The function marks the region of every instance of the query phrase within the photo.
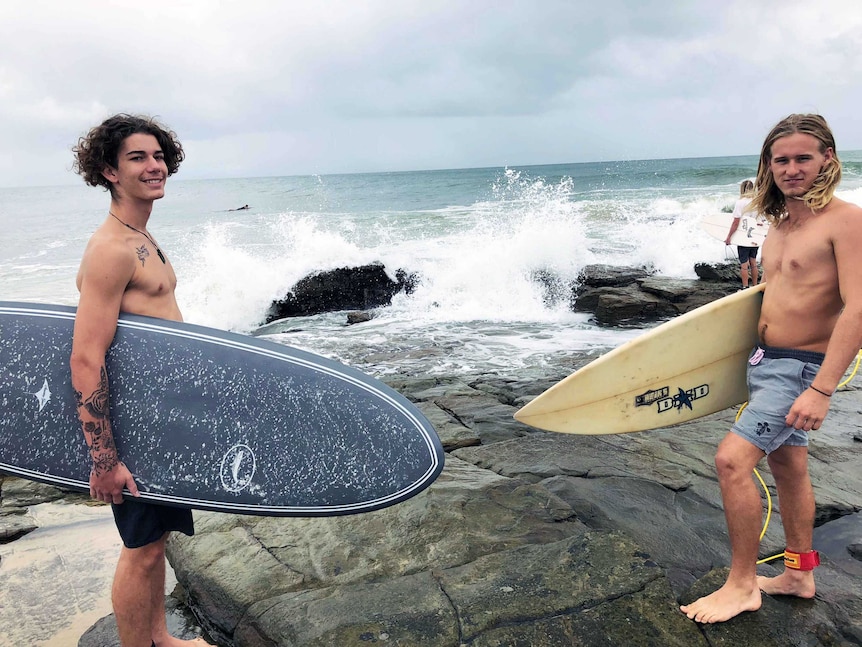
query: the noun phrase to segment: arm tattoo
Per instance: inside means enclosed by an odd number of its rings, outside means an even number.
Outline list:
[[[107,373],[104,365],[100,371],[100,380],[97,389],[85,399],[80,391],[75,391],[76,402],[84,434],[90,448],[90,452],[93,460],[93,470],[98,475],[111,471],[119,462],[113,437],[110,429],[108,387]],[[84,413],[93,420],[85,419]]]
[[[85,400],[81,400],[81,394],[77,393],[78,399],[78,408],[82,407],[93,417],[99,419],[107,419],[109,414],[108,381],[105,367],[100,368],[100,380],[99,385],[95,391]]]
[[[118,465],[119,461],[116,455],[107,455],[93,458],[93,470],[97,476],[100,476],[111,471],[115,467]]]
[[[116,448],[113,438],[106,421],[95,422],[85,421],[83,424],[83,430],[89,440],[92,453],[95,454],[106,451],[115,452]]]

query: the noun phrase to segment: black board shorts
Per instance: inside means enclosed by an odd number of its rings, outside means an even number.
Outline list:
[[[111,504],[116,525],[124,545],[130,549],[143,547],[160,539],[167,531],[178,531],[190,536],[194,536],[194,527],[191,509],[180,508],[155,504],[127,498],[122,504]]]
[[[751,259],[756,259],[758,253],[759,247],[750,247],[738,246],[737,250],[740,263],[743,264],[747,263]]]

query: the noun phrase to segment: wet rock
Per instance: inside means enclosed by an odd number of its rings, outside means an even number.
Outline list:
[[[584,436],[540,432],[512,420],[516,408],[561,378],[559,368],[542,380],[500,376],[388,376],[387,381],[423,409],[439,431],[449,455],[442,475],[428,490],[392,508],[355,516],[312,519],[288,519],[196,513],[196,537],[173,536],[169,544],[170,562],[187,595],[182,599],[222,646],[333,645],[348,647],[393,644],[443,647],[668,645],[681,647],[740,644],[757,646],[862,645],[862,580],[839,560],[853,564],[841,543],[840,556],[821,551],[815,600],[763,596],[763,609],[717,625],[700,626],[681,615],[677,607],[717,588],[726,577],[730,551],[713,459],[717,445],[730,428],[736,412],[729,410],[681,425],[635,434]],[[843,388],[834,398],[825,424],[811,440],[809,463],[817,504],[817,525],[859,511],[862,497],[862,444],[851,440],[860,433],[861,390]],[[58,493],[19,479],[0,481],[0,505],[17,513]],[[760,548],[763,556],[779,553],[785,545],[779,516],[775,513]],[[116,644],[110,617],[81,639],[81,647]],[[758,465],[775,505],[779,505],[767,464]],[[172,625],[176,634],[190,639],[199,631],[194,622],[184,627]],[[782,566],[771,563],[758,567],[762,574],[776,575]],[[846,549],[858,560],[862,550],[856,543]]]
[[[818,598],[822,595],[832,598],[836,604],[822,603],[818,600],[806,600],[785,596],[762,595],[762,608],[756,612],[746,612],[728,622],[711,625],[703,625],[703,634],[709,645],[738,645],[772,647],[801,647],[834,645],[844,647],[861,644],[854,640],[848,640],[849,634],[860,627],[858,611],[849,616],[844,611],[850,602],[848,593],[835,597],[837,586],[849,583],[847,575],[831,572],[818,578]],[[718,588],[726,578],[730,569],[723,567],[711,571],[680,598],[681,604],[688,604]],[[835,577],[827,587],[821,584],[824,580]]]
[[[360,323],[364,323],[370,321],[373,317],[373,313],[365,311],[354,311],[347,314],[347,324],[352,325]]]
[[[410,294],[414,289],[417,279],[416,274],[410,274],[400,269],[396,273],[396,279],[392,280],[381,263],[373,263],[368,265],[357,267],[345,267],[310,275],[300,280],[283,299],[272,302],[265,319],[265,323],[289,317],[303,316],[345,310],[366,310],[371,308],[389,305],[393,296],[400,291]]]
[[[185,640],[194,640],[202,635],[202,631],[197,622],[189,610],[176,595],[165,596],[166,619],[169,633],[175,637]],[[83,634],[77,643],[77,647],[121,647],[115,618],[112,614],[100,620]]]
[[[677,314],[688,312],[710,302],[733,293],[739,288],[736,284],[728,284],[720,282],[707,282],[699,280],[690,280],[659,277],[652,277],[638,282],[641,289],[645,292],[652,294],[672,303]]]
[[[632,284],[639,280],[644,279],[654,274],[655,270],[645,267],[621,266],[614,266],[603,264],[586,265],[579,274],[578,281],[579,289],[606,287],[621,287]]]
[[[330,587],[299,595],[284,595],[269,603],[253,606],[237,634],[240,644],[263,645],[262,635],[279,644],[355,646],[375,642],[404,645],[548,645],[572,644],[572,637],[602,629],[606,642],[592,644],[648,646],[657,644],[706,645],[696,627],[681,618],[655,610],[672,602],[668,589],[660,584],[661,574],[626,538],[612,534],[588,533],[549,544],[525,546],[484,556],[463,566],[352,587]],[[537,622],[524,625],[524,618],[539,618]],[[675,638],[668,625],[675,625],[679,635]],[[485,612],[491,605],[497,610],[492,616]]]
[[[638,326],[648,322],[658,321],[679,315],[734,292],[738,287],[738,281],[731,283],[719,278],[712,280],[690,280],[656,276],[647,268],[615,267],[601,265],[585,267],[574,294],[572,310],[593,313],[596,323],[606,326]]]
[[[720,586],[731,554],[713,460],[716,447],[731,425],[736,411],[721,412],[683,425],[638,434],[579,436],[539,432],[510,421],[517,404],[548,385],[498,377],[394,377],[389,382],[418,404],[449,439],[447,464],[440,478],[425,492],[392,508],[353,517],[321,519],[272,519],[200,514],[197,538],[172,537],[169,550],[172,565],[189,592],[189,602],[227,646],[396,644],[436,646],[679,645],[851,645],[862,632],[862,584],[823,555],[815,601],[764,597],[763,609],[715,626],[701,627],[679,612],[678,606]],[[847,441],[847,430],[859,427],[860,392],[840,393],[811,447],[810,466],[816,494],[818,524],[857,508],[862,497],[862,447]],[[764,556],[783,549],[783,534],[776,514],[761,545]],[[774,483],[764,464],[761,473],[774,498]],[[763,574],[777,574],[777,566],[763,565]]]
[[[34,520],[23,510],[10,511],[0,509],[0,543],[7,543],[13,541],[34,530],[38,527]]]
[[[169,554],[176,573],[193,602],[213,624],[211,634],[231,636],[242,630],[247,645],[264,644],[250,641],[245,625],[252,625],[259,634],[265,627],[254,619],[271,605],[295,596],[308,596],[321,589],[342,586],[335,599],[345,598],[347,590],[356,592],[350,599],[363,600],[365,585],[385,582],[425,572],[432,577],[438,571],[469,564],[483,556],[518,547],[552,543],[586,532],[568,505],[543,488],[501,476],[450,457],[443,473],[431,488],[404,503],[379,511],[355,516],[317,519],[286,519],[199,514],[196,540],[174,535],[169,542]],[[389,610],[369,606],[367,613],[397,614],[403,603]],[[279,631],[289,631],[290,618],[281,618]],[[339,622],[350,622],[350,617],[340,617]]]
[[[639,285],[633,285],[620,288],[600,288],[582,296],[579,302],[593,311],[596,322],[602,325],[610,326],[629,325],[640,325],[645,322],[671,317],[678,314],[678,310],[669,302],[641,289]],[[589,307],[595,299],[595,307]]]
[[[728,262],[724,263],[699,263],[695,264],[694,269],[697,276],[704,281],[741,283],[739,264],[736,262]]]
[[[27,512],[28,507],[41,503],[60,500],[66,500],[72,502],[85,502],[89,500],[88,496],[16,477],[0,475],[0,543],[10,542],[34,530],[38,527],[34,520]]]

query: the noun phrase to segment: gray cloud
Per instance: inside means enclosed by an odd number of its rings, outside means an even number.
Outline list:
[[[180,134],[189,151],[183,177],[212,177],[386,170],[755,153],[766,130],[789,111],[815,110],[828,116],[844,149],[862,147],[862,128],[856,117],[861,17],[853,0],[686,3],[635,0],[579,1],[400,0],[280,1],[155,0],[139,5],[118,0],[34,1],[0,4],[4,37],[0,42],[0,185],[72,183],[70,146],[91,126],[116,110],[157,114]]]

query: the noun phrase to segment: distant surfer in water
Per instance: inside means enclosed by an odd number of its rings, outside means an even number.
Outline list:
[[[157,647],[205,644],[200,640],[183,642],[169,635],[166,624],[164,601],[165,575],[165,544],[170,531],[177,530],[189,535],[194,533],[191,511],[123,499],[123,489],[138,497],[135,480],[118,455],[111,428],[109,386],[105,357],[115,335],[119,313],[131,313],[179,321],[183,319],[175,298],[176,276],[169,260],[147,229],[154,201],[164,197],[166,179],[177,171],[185,156],[177,135],[150,118],[118,114],[95,127],[75,146],[75,169],[88,185],[104,187],[112,197],[106,219],[88,241],[76,279],[80,295],[76,318],[70,363],[79,416],[92,461],[90,491],[92,498],[111,504],[123,545],[112,586],[112,603],[122,647]]]
[[[243,206],[235,209],[231,209],[228,211],[236,211],[243,210],[247,210],[250,208],[248,204],[247,204]]]
[[[738,228],[742,217],[748,211],[752,217],[759,217],[749,206],[752,201],[752,196],[754,192],[754,183],[750,180],[744,180],[740,186],[740,198],[736,201],[733,212],[733,220],[725,241],[725,245],[731,245],[730,240]],[[757,262],[758,246],[737,246],[738,257],[740,264],[740,275],[743,289],[749,288],[749,275],[751,279],[751,285],[758,285],[759,273]]]
[[[829,409],[831,396],[862,345],[862,265],[858,261],[858,250],[862,248],[862,209],[833,196],[842,174],[834,139],[826,122],[820,115],[789,115],[769,133],[762,148],[752,206],[769,220],[771,228],[763,248],[763,267],[768,277],[758,327],[760,343],[749,358],[749,403],[719,447],[715,459],[732,550],[730,573],[724,585],[713,593],[680,608],[688,617],[703,623],[721,622],[761,607],[761,593],[812,598],[815,594],[814,570],[820,559],[813,547],[815,501],[808,469],[808,435],[819,429]],[[784,571],[776,577],[757,577],[756,570],[762,515],[761,497],[752,477],[752,469],[765,455],[776,483],[785,535]]]

